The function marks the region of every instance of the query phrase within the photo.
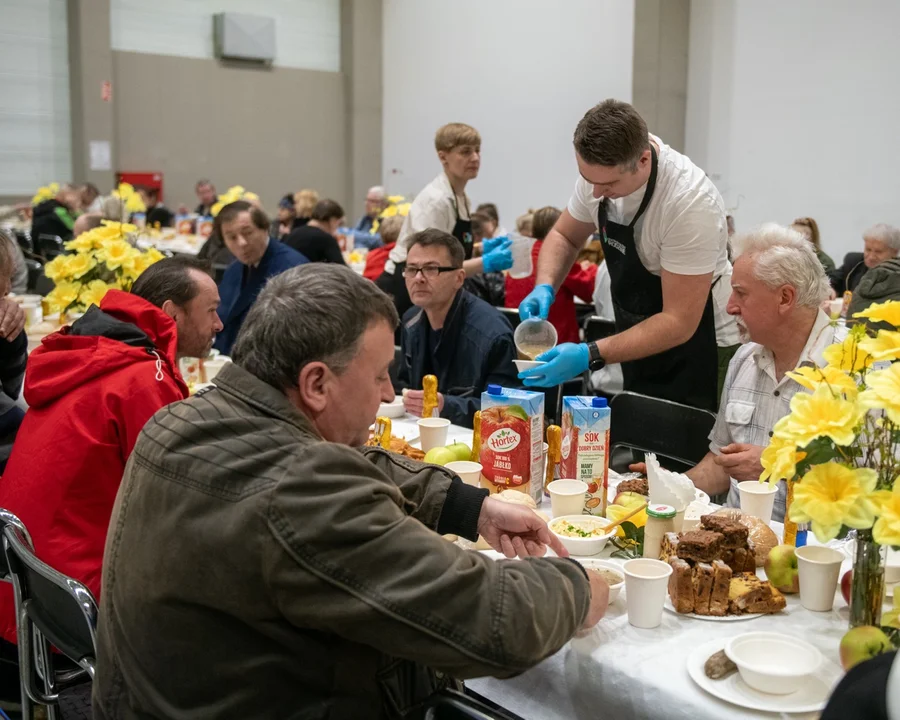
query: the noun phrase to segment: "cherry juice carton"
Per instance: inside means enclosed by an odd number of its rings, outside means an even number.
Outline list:
[[[543,452],[544,393],[505,388],[498,385],[489,385],[486,392],[482,393],[480,462],[482,466],[482,486],[494,493],[511,488],[528,494],[532,485],[542,486]]]
[[[561,478],[581,480],[588,485],[584,506],[584,513],[603,517],[607,506],[610,411],[605,398],[595,397],[564,396],[562,410],[562,435],[560,473]]]

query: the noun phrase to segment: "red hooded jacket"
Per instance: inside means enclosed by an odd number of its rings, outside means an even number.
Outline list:
[[[98,309],[94,306],[74,324],[46,337],[28,358],[23,396],[29,405],[0,484],[0,506],[17,515],[31,534],[38,557],[59,571],[82,582],[98,597],[103,553],[109,520],[127,460],[143,425],[159,408],[188,396],[188,390],[176,367],[177,332],[175,323],[157,307],[134,295],[114,290],[107,293]],[[15,643],[15,628],[12,590],[8,584],[0,584],[0,636]]]

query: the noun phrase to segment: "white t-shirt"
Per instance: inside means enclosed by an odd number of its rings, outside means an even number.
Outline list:
[[[468,196],[464,195],[454,197],[454,192],[445,173],[443,171],[417,195],[412,203],[408,214],[401,228],[397,243],[391,252],[385,266],[385,272],[393,273],[397,263],[405,262],[408,248],[407,241],[410,235],[425,229],[435,228],[451,234],[458,218],[466,220],[470,219]]]
[[[704,173],[687,158],[651,135],[659,148],[657,180],[653,196],[638,225],[640,232],[636,245],[639,258],[646,269],[654,275],[660,275],[662,267],[672,273],[687,275],[713,273],[713,302],[718,346],[724,347],[740,343],[735,319],[727,314],[726,308],[731,292],[732,268],[727,255],[727,229],[724,203],[717,189]],[[600,199],[593,197],[593,185],[579,176],[567,209],[575,220],[596,225]],[[629,224],[641,203],[647,185],[627,197],[609,200],[608,219],[621,224]]]

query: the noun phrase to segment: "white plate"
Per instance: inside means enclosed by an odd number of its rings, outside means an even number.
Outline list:
[[[402,396],[396,396],[394,401],[390,403],[382,403],[379,407],[378,412],[378,416],[382,416],[390,418],[397,418],[402,417],[405,413]]]
[[[761,613],[752,613],[737,615],[714,616],[710,615],[701,615],[694,613],[681,613],[677,612],[672,603],[671,598],[667,596],[665,600],[664,607],[666,610],[681,617],[691,618],[700,620],[716,622],[736,622],[758,618],[764,615]]]
[[[704,644],[694,649],[687,659],[687,669],[694,682],[707,692],[724,701],[752,710],[777,713],[805,713],[821,711],[825,706],[834,687],[843,675],[839,667],[827,659],[821,665],[816,675],[804,681],[800,689],[789,695],[774,695],[763,693],[751,688],[742,681],[738,671],[721,680],[712,680],[705,675],[704,666],[707,659],[715,653],[724,648],[727,638],[721,638]]]

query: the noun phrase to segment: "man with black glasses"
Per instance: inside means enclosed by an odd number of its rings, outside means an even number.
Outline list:
[[[518,388],[514,364],[515,352],[512,327],[498,310],[462,289],[466,276],[463,246],[453,235],[436,229],[427,229],[410,236],[406,264],[402,271],[413,306],[403,317],[401,340],[403,359],[398,375],[400,389],[409,389],[403,398],[407,412],[421,417],[423,403],[422,378],[431,373],[438,378],[439,395],[438,400],[439,415],[456,424],[471,427],[474,412],[480,409],[480,396],[489,383]]]

